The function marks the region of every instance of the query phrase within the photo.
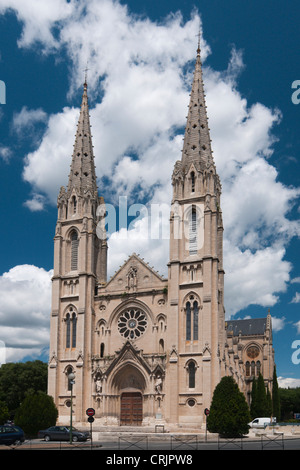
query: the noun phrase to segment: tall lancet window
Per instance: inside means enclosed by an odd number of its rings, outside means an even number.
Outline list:
[[[197,217],[196,208],[192,206],[192,210],[189,215],[189,254],[192,255],[197,254]]]
[[[191,306],[190,302],[187,302],[186,307],[186,340],[189,341],[191,340]]]
[[[71,271],[73,271],[78,269],[78,247],[79,243],[78,236],[77,232],[74,230],[71,235]]]
[[[190,341],[192,340],[196,341],[198,340],[198,336],[199,314],[199,306],[198,301],[194,300],[193,302],[193,295],[191,295],[189,300],[192,300],[187,302],[185,307],[186,315],[186,341]]]
[[[194,340],[198,340],[198,317],[199,311],[198,302],[196,301],[194,301],[193,306],[193,338]]]
[[[188,366],[188,382],[189,388],[195,388],[195,377],[196,369],[195,364],[194,362],[190,362]]]
[[[77,326],[77,317],[75,312],[71,306],[69,310],[66,315],[66,348],[75,348],[76,346]]]

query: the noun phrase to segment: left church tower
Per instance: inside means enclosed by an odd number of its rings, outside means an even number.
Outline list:
[[[96,286],[107,281],[107,242],[105,234],[97,235],[97,227],[99,223],[98,208],[104,208],[104,199],[98,195],[89,112],[87,85],[85,81],[69,177],[68,186],[60,189],[57,202],[58,216],[54,241],[54,271],[52,281],[52,304],[50,326],[50,350],[48,378],[48,393],[53,397],[58,409],[60,422],[68,422],[71,402],[71,386],[68,377],[72,371],[75,375],[75,384],[73,388],[73,404],[76,408],[76,419],[81,420],[85,413],[86,397],[91,395],[90,377],[85,376],[88,370],[87,363],[92,348],[94,305],[94,297]]]

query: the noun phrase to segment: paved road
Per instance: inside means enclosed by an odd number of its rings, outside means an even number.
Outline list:
[[[202,450],[273,450],[300,450],[300,438],[285,438],[282,436],[274,436],[252,439],[247,438],[230,440],[221,439],[217,441],[200,439],[196,436],[190,436],[184,439],[171,437],[161,440],[145,437],[135,437],[129,436],[129,437],[106,441],[89,441],[82,443],[74,443],[70,445],[68,442],[47,442],[37,439],[26,441],[21,446],[0,446],[0,450],[19,450],[84,450],[103,451],[107,455],[124,451],[132,451],[133,455],[140,451],[148,451],[148,453],[161,452],[186,454],[190,453],[194,454]]]

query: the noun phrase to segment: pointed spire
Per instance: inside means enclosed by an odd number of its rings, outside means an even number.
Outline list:
[[[77,128],[70,173],[68,187],[68,192],[71,192],[74,187],[79,194],[89,190],[94,194],[97,190],[96,176],[92,140],[89,114],[89,110],[87,90],[87,80],[85,75],[84,89],[83,93],[79,119],[78,121]]]
[[[208,124],[208,120],[205,101],[205,97],[202,73],[202,66],[200,52],[200,32],[199,35],[197,53],[195,68],[188,113],[182,155],[182,162],[184,166],[189,162],[197,160],[207,164],[213,162],[210,140],[210,134]]]

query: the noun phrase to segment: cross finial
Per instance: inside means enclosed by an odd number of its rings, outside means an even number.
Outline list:
[[[87,73],[89,69],[88,66],[88,62],[85,69],[84,68],[85,76],[85,80],[84,85],[87,86]]]
[[[201,33],[199,29],[199,33],[195,36],[198,37],[198,44],[197,53],[200,54],[200,41]]]

